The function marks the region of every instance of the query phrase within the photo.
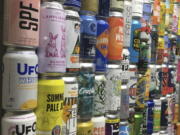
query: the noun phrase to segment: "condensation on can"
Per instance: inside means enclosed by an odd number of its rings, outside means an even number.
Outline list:
[[[96,116],[98,117],[93,117],[91,120],[93,124],[93,134],[91,135],[105,135],[105,117],[103,116]]]
[[[82,3],[81,10],[95,12],[93,13],[98,13],[99,1],[97,0],[90,0],[92,1],[88,0],[81,0],[81,5]]]
[[[2,117],[1,124],[2,131],[1,132],[2,135],[11,135],[15,134],[19,135],[17,134],[26,135],[34,135],[36,131],[36,116],[33,112],[19,113],[11,113],[7,112],[9,113],[4,113],[6,114]]]
[[[3,77],[2,100],[3,107],[5,110],[14,111],[25,111],[30,110],[36,108],[37,104],[37,84],[38,74],[37,76],[38,70],[38,59],[36,53],[35,55],[35,50],[30,49],[18,48],[8,48],[6,53],[3,58]]]
[[[3,41],[4,45],[11,46],[16,46],[27,47],[31,48],[34,47],[38,47],[39,43],[39,22],[40,4],[40,0],[28,1],[20,1],[16,0],[10,1],[12,0],[7,0],[5,1],[4,2],[4,28],[3,32],[4,32],[3,36]],[[12,24],[13,21],[13,26]]]
[[[77,135],[92,135],[93,133],[93,125],[92,121],[88,121],[84,122],[78,122],[77,133]]]
[[[118,11],[122,12],[124,8],[124,0],[110,0],[110,10],[113,11]]]
[[[57,77],[46,76],[45,78],[44,76],[40,78],[38,84],[38,106],[36,110],[37,120],[37,135],[45,135],[43,134],[49,135],[57,133],[61,134],[62,133],[63,119],[63,110],[64,92],[64,82],[61,78],[57,76]]]
[[[66,70],[66,55],[65,48],[66,42],[65,38],[66,28],[65,24],[66,20],[65,21],[66,17],[65,11],[62,4],[58,2],[43,2],[41,6],[40,21],[41,21],[40,26],[40,46],[38,51],[39,63],[39,72],[42,73],[50,73],[57,72],[64,73]]]

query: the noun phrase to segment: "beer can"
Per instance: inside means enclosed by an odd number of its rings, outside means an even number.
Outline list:
[[[180,9],[179,8],[179,4],[178,3],[174,3],[173,6],[174,8],[173,9],[172,20],[173,18],[172,23],[172,28],[171,28],[173,33],[177,34],[178,30],[178,21]]]
[[[90,61],[90,62],[94,61],[95,57],[96,38],[97,34],[97,22],[95,16],[92,14],[87,13],[89,12],[81,12],[81,24],[80,31],[81,35],[80,38],[81,36],[80,43],[80,61],[85,62]]]
[[[119,125],[119,135],[129,135],[129,129],[128,122],[126,121],[121,121]]]
[[[10,111],[25,111],[34,109],[37,105],[37,84],[38,60],[37,55],[36,55],[34,50],[30,49],[18,48],[7,48],[7,51],[3,58],[3,81],[2,86],[3,84],[2,91],[2,103],[3,109]]]
[[[75,10],[79,11],[81,7],[81,0],[65,0],[64,5],[65,7],[74,9]]]
[[[146,0],[148,1],[144,0],[143,7],[143,18],[146,22],[150,23],[151,15],[152,9],[152,5],[150,0]]]
[[[99,16],[97,16],[97,36],[96,51],[95,64],[96,62],[96,71],[106,72],[107,62],[108,46],[108,39],[109,41],[108,36],[109,36],[108,34],[108,30],[109,26],[106,20],[106,18]]]
[[[75,72],[79,71],[80,67],[79,57],[80,55],[80,20],[79,15],[77,11],[70,10],[66,10],[66,72]]]
[[[84,121],[82,122],[78,122],[77,133],[77,135],[93,135],[93,125],[92,121]]]
[[[132,8],[132,16],[142,16],[143,14],[143,1],[141,0],[133,0],[132,3],[133,7]]]
[[[1,124],[2,131],[1,134],[4,135],[14,135],[12,134],[21,135],[32,135],[36,134],[36,117],[35,113],[31,112],[21,113],[12,113],[8,112],[2,117]]]
[[[39,43],[39,22],[40,4],[40,0],[28,1],[20,1],[16,0],[10,1],[11,0],[7,0],[5,1],[4,2],[4,18],[3,41],[4,45],[11,46],[19,46],[23,47],[23,46],[31,48],[34,47],[38,47]],[[13,25],[12,23],[13,21]]]
[[[129,90],[127,86],[128,85],[122,85],[121,88],[121,98],[120,113],[120,119],[123,120],[127,120],[129,116]]]
[[[65,36],[66,28],[65,24],[66,19],[66,15],[62,4],[57,2],[43,2],[41,6],[41,10],[40,19],[41,23],[40,24],[40,46],[38,51],[39,63],[39,72],[42,73],[48,73],[59,72],[64,73],[66,70],[66,63],[65,40]]]
[[[166,10],[166,6],[164,1],[160,1],[160,22],[158,26],[158,35],[160,36],[164,36],[165,34],[165,16]]]
[[[97,117],[93,117],[91,120],[93,124],[93,134],[91,135],[105,135],[105,117],[103,116],[99,116]]]
[[[128,0],[124,0],[124,8],[123,12],[124,22],[124,28],[123,26],[124,30],[124,44],[123,42],[124,46],[125,47],[130,47],[131,32],[132,15],[132,2]]]
[[[133,131],[135,130],[134,127],[134,119],[135,111],[134,107],[131,106],[129,109],[129,116],[128,120],[129,124],[129,133],[130,131],[129,135],[134,135],[135,132]]]
[[[109,15],[110,4],[110,0],[99,0],[99,15],[102,16],[108,17]]]
[[[108,111],[115,111],[120,110],[121,100],[121,72],[122,72],[119,65],[115,64],[108,64],[108,68],[106,74],[106,78],[107,80],[105,90],[106,93],[105,98],[105,110]]]
[[[174,111],[174,108],[175,106],[173,102],[173,98],[172,95],[168,94],[166,95],[167,101],[167,107],[168,119],[168,123],[172,123],[173,121],[173,117],[174,113],[173,115]]]
[[[153,5],[153,13],[151,18],[152,22],[151,20],[152,25],[159,25],[160,21],[160,8],[161,10],[160,5],[160,1],[158,0],[154,0]]]
[[[93,115],[95,116],[104,115],[105,113],[105,99],[106,93],[105,89],[106,83],[106,79],[104,75],[104,73],[100,72],[102,73],[98,73],[96,72],[95,78],[95,82],[94,86],[95,90],[94,97],[94,102]]]
[[[117,61],[122,60],[122,53],[124,36],[123,33],[123,27],[124,25],[123,14],[120,12],[111,11],[108,19],[109,27],[109,38],[108,55],[108,60],[111,61]]]
[[[158,84],[158,79],[156,75],[156,66],[152,64],[149,65],[150,73],[150,81],[151,79],[150,84],[150,97],[152,100],[154,96],[155,97],[157,94],[158,96],[158,86],[157,88]]]
[[[147,130],[147,134],[152,134],[153,132],[153,115],[154,105],[154,101],[153,100],[149,100],[148,102],[147,100],[147,107],[146,114],[147,124],[146,122],[147,126],[146,124]]]
[[[137,135],[141,135],[143,124],[143,113],[141,112],[136,112],[134,116],[134,121],[135,119],[134,124],[134,134]]]
[[[94,87],[95,79],[94,68],[94,64],[92,63],[80,63],[80,68],[81,68],[79,73],[78,80],[79,87],[78,96],[78,118],[88,120],[86,119],[91,119],[91,118],[93,114],[93,107],[94,93],[95,91]]]
[[[157,53],[156,58],[156,64],[163,64],[164,60],[164,51],[165,45],[165,41],[163,37],[158,37],[158,42],[156,50],[156,55]]]
[[[37,135],[43,135],[45,134],[47,135],[58,134],[56,133],[60,134],[62,133],[63,121],[63,110],[64,92],[64,82],[60,77],[52,76],[44,76],[40,78],[38,84],[38,106],[36,110],[37,120]]]
[[[117,11],[122,12],[124,7],[124,0],[110,0],[110,10],[113,11]]]
[[[88,11],[96,13],[94,14],[98,13],[99,1],[97,0],[91,0],[93,1],[85,0],[81,0],[81,10]]]
[[[172,123],[168,123],[167,131],[167,135],[174,135],[174,125]]]
[[[175,104],[174,112],[173,123],[178,123],[180,117],[179,116],[180,111],[179,110],[179,104]]]
[[[71,75],[66,75],[66,76],[61,79],[63,79],[65,83],[64,100],[63,115],[62,120],[63,118],[63,128],[62,126],[63,134],[66,135],[72,135],[76,134],[77,130],[77,110],[78,94],[78,85],[76,77],[74,77]]]
[[[112,114],[108,113],[106,115],[105,132],[105,135],[119,135],[119,123],[120,121],[118,113],[110,113]]]
[[[168,110],[167,99],[168,98],[164,97],[159,98],[161,99],[161,123],[160,121],[161,125],[160,123],[161,129],[162,130],[166,130],[166,129],[168,126]]]
[[[154,100],[154,104],[153,119],[153,132],[159,132],[160,130],[160,124],[161,120],[160,122],[161,118],[161,100],[159,99],[154,99],[153,102]]]

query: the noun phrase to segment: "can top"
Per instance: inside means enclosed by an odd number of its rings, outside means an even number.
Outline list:
[[[124,125],[128,125],[128,121],[120,121],[119,125],[120,123],[120,127],[122,125],[123,126]]]
[[[76,77],[62,77],[62,79],[63,79],[65,83],[76,83],[77,81]]]
[[[162,64],[162,68],[166,68],[167,66],[168,65]]]
[[[166,97],[161,97],[160,99],[161,101],[166,100]]]
[[[64,9],[62,3],[63,2],[60,2],[52,0],[53,1],[50,0],[50,3],[49,0],[47,1],[45,0],[42,4],[41,6],[44,8],[57,9],[63,10]]]
[[[166,98],[170,98],[171,96],[172,95],[168,94],[167,93]]]
[[[119,119],[119,117],[117,116],[119,116],[117,112],[113,112],[115,113],[106,113],[106,115],[105,115],[107,119]]]
[[[107,68],[112,69],[120,69],[120,65],[116,64],[109,64],[108,63]]]
[[[80,63],[80,67],[81,71],[92,71],[93,72],[95,68],[93,63]]]
[[[163,68],[161,67],[163,66],[159,65],[154,66],[158,69]]]
[[[150,68],[155,68],[155,65],[151,64],[147,66]]]
[[[31,54],[35,54],[35,49],[31,48],[15,47],[8,47],[6,51],[8,52],[6,53],[13,53],[15,52],[18,53],[16,52],[21,53],[24,54],[22,53]]]
[[[110,17],[123,17],[123,13],[122,12],[114,11],[110,11],[109,14]]]
[[[96,13],[91,11],[81,10],[80,13],[80,15],[88,15],[95,16],[96,14]]]
[[[79,18],[79,16],[78,12],[73,10],[67,9],[65,11],[67,16],[65,17],[72,17]]]
[[[86,120],[80,119],[78,122],[78,128],[82,128],[91,127],[93,126],[93,124],[91,120]]]

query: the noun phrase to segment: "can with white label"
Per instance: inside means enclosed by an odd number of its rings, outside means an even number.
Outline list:
[[[93,117],[91,120],[93,124],[93,134],[91,135],[105,135],[105,122],[106,118],[103,116],[99,116],[97,117]]]
[[[38,58],[33,49],[15,48],[8,48],[6,53],[3,58],[3,91],[2,89],[3,109],[5,109],[11,111],[25,111],[30,110],[36,108],[37,104],[37,82],[38,62]]]
[[[66,71],[69,72],[74,72],[79,71],[80,67],[79,59],[80,51],[80,20],[79,15],[77,11],[70,10],[66,10],[66,41]]]
[[[42,73],[48,73],[57,72],[64,73],[66,70],[66,57],[65,44],[66,22],[66,16],[64,8],[63,10],[63,6],[61,3],[53,1],[54,2],[43,2],[41,6],[40,23],[41,21],[40,28],[40,46],[38,51],[39,63],[39,72]]]
[[[35,135],[36,129],[36,115],[32,112],[29,112],[25,113],[6,113],[3,117],[1,121],[1,127],[2,131],[1,134],[4,135]]]
[[[24,46],[32,48],[33,47],[37,47],[39,44],[39,22],[40,4],[40,0],[27,0],[23,1],[17,0],[5,0],[4,3],[4,18],[3,41],[4,45],[11,46]]]
[[[77,108],[78,92],[78,85],[76,77],[73,77],[73,75],[66,75],[63,79],[65,83],[64,99],[63,116],[63,134],[66,135],[72,135],[76,134],[77,130]]]

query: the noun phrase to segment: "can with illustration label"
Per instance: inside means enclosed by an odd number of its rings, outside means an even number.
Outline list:
[[[35,135],[36,133],[36,116],[33,112],[19,113],[13,113],[7,112],[9,113],[4,113],[6,114],[2,117],[1,124],[2,131],[1,132],[2,135]]]
[[[77,131],[77,135],[93,135],[93,122],[91,121],[79,121],[78,124]]]
[[[154,111],[153,113],[154,109],[154,101],[152,100],[148,100],[146,103],[146,108],[147,106],[146,113],[146,125],[147,131],[146,129],[147,133],[146,131],[147,134],[152,134],[153,132],[153,117]]]
[[[64,92],[64,82],[60,77],[56,76],[43,76],[39,79],[38,86],[38,106],[36,110],[37,120],[37,135],[42,135],[46,134],[47,135],[57,134],[62,134],[63,120],[63,110]]]
[[[96,38],[97,34],[97,22],[94,14],[93,14],[89,12],[81,11],[81,16],[80,14],[81,20],[81,24],[80,31],[81,35],[80,38],[81,36],[80,43],[80,61],[85,62],[90,62],[94,61],[95,57]]]
[[[113,11],[117,11],[122,12],[124,7],[124,0],[110,0],[110,10]]]
[[[75,72],[79,71],[80,67],[79,59],[80,51],[80,20],[79,15],[77,11],[69,10],[65,10],[66,12],[66,72]]]
[[[93,117],[91,120],[93,124],[93,134],[91,135],[105,135],[105,120],[106,120],[104,116],[96,116],[98,117]]]
[[[158,40],[158,41],[156,49],[156,64],[163,64],[164,60],[164,54],[165,42],[164,37],[160,37],[159,35]]]
[[[165,18],[166,10],[166,6],[164,1],[160,1],[160,22],[158,26],[158,35],[160,36],[164,36],[165,34]]]
[[[109,111],[115,111],[120,110],[121,100],[121,76],[122,70],[120,69],[120,65],[116,64],[108,64],[108,68],[106,74],[106,78],[107,80],[105,90],[106,94],[105,97],[105,108],[106,112]]]
[[[38,47],[39,43],[39,22],[40,4],[40,0],[30,0],[22,1],[16,0],[10,1],[12,0],[8,0],[4,1],[4,18],[3,41],[4,45],[11,46],[18,46],[34,47]]]
[[[66,15],[62,4],[54,1],[55,2],[43,2],[41,6],[41,10],[40,19],[41,23],[40,24],[40,46],[38,51],[39,63],[39,73],[46,73],[59,72],[64,73],[66,70],[66,63],[65,38],[66,27],[65,25],[66,19]]]
[[[78,78],[79,89],[78,94],[78,118],[84,120],[90,120],[93,115],[93,104],[94,96],[95,88],[94,90],[95,79],[94,68],[94,64],[92,63],[81,63],[80,66],[81,69],[80,70]]]
[[[111,11],[108,19],[109,27],[109,38],[108,55],[108,60],[111,61],[117,61],[122,60],[122,53],[124,36],[123,35],[123,23],[124,25],[123,14],[120,12]]]
[[[119,135],[129,135],[130,132],[129,129],[128,121],[121,121],[119,125]]]
[[[96,65],[96,71],[104,72],[106,71],[107,63],[108,46],[108,39],[109,41],[108,37],[109,36],[108,34],[108,30],[109,26],[106,20],[107,19],[101,16],[97,16],[97,36],[96,51],[96,55],[95,59]]]
[[[63,133],[65,135],[72,135],[76,134],[77,130],[77,110],[78,94],[78,85],[76,77],[73,77],[73,75],[69,75],[67,74],[66,76],[62,78],[64,80],[65,84],[64,99],[63,116],[63,129],[62,127]]]
[[[105,131],[105,135],[119,135],[119,125],[120,119],[119,118],[119,114],[115,112],[116,113],[108,113],[104,116],[106,116]]]
[[[87,11],[94,12],[96,15],[98,13],[99,1],[97,0],[90,0],[92,1],[88,0],[81,0],[81,10],[83,11]]]
[[[7,48],[7,51],[3,58],[3,80],[2,97],[2,101],[3,109],[11,111],[25,111],[30,110],[36,108],[37,104],[37,80],[38,74],[37,76],[38,68],[38,59],[36,53],[35,55],[35,50],[30,49],[18,48]]]

